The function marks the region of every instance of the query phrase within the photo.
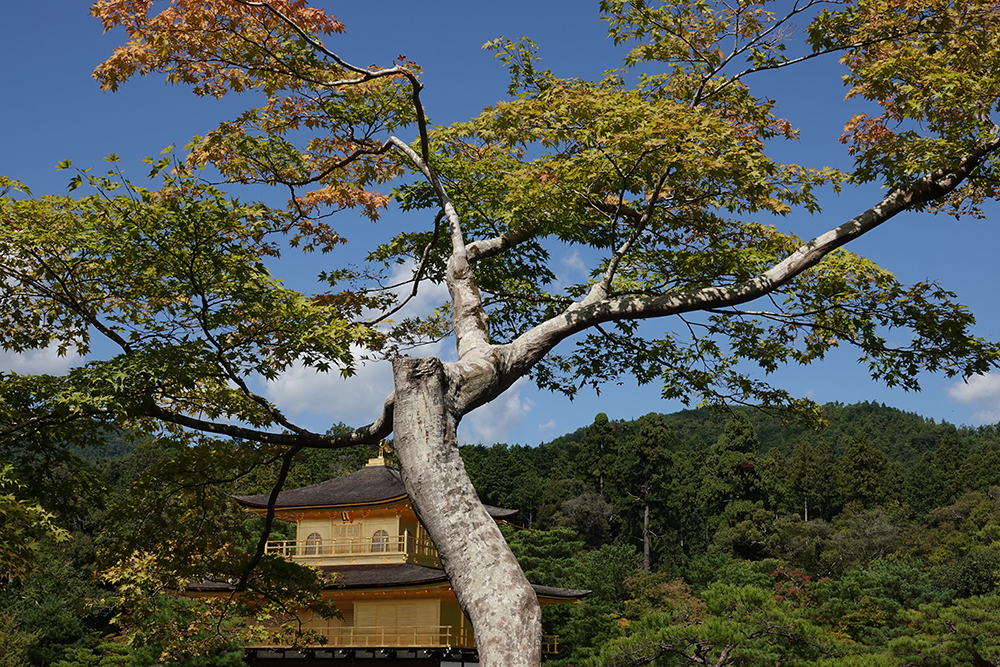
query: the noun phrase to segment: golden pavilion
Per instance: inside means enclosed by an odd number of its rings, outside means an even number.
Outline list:
[[[260,667],[294,664],[317,666],[323,664],[374,667],[404,658],[409,667],[459,667],[478,664],[473,628],[460,607],[433,545],[411,506],[399,470],[386,463],[382,452],[356,473],[278,494],[274,517],[297,525],[296,539],[269,541],[267,551],[338,575],[323,595],[340,610],[342,618],[303,617],[304,625],[325,639],[325,643],[305,648],[253,647],[247,650],[246,663]],[[590,591],[535,586],[541,605],[575,602]],[[264,515],[268,501],[267,494],[234,498],[249,511]],[[486,506],[487,511],[497,522],[510,518],[518,511]],[[542,653],[555,654],[558,649],[556,637],[545,637]]]

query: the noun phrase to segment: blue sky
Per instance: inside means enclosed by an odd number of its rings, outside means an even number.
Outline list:
[[[103,93],[89,73],[120,41],[120,35],[102,35],[99,23],[88,16],[88,3],[80,0],[41,0],[9,4],[0,36],[0,82],[5,97],[0,109],[0,174],[26,181],[36,194],[63,192],[69,175],[53,168],[62,158],[82,167],[96,165],[111,151],[121,156],[123,166],[141,174],[139,159],[206,132],[250,102],[235,97],[218,100],[198,99],[185,88],[168,86],[156,79],[131,81],[115,94]],[[424,103],[432,122],[443,124],[466,119],[505,96],[507,72],[480,45],[493,38],[530,36],[541,47],[542,64],[561,76],[593,77],[618,64],[620,53],[605,36],[595,2],[556,0],[479,3],[430,0],[426,2],[317,2],[346,24],[348,34],[328,39],[326,44],[356,64],[387,63],[400,53],[423,65]],[[905,282],[932,280],[957,293],[979,318],[978,335],[995,342],[1000,331],[995,295],[1000,276],[996,255],[998,233],[995,220],[960,220],[905,214],[872,233],[850,248],[875,260]],[[923,379],[924,391],[918,394],[888,389],[870,380],[851,350],[840,350],[822,364],[778,371],[770,382],[821,402],[873,400],[959,425],[1000,422],[1000,375],[974,379],[970,383],[929,376]],[[637,387],[632,383],[604,387],[600,396],[587,390],[573,402],[535,390],[526,381],[464,420],[459,434],[467,441],[536,444],[590,423],[598,411],[617,419],[632,419],[648,412],[671,412],[684,406],[660,400],[657,386]],[[779,158],[812,166],[850,167],[850,159],[836,138],[854,109],[846,105],[836,61],[810,62],[793,76],[766,74],[748,81],[779,101],[779,112],[802,130],[802,141],[777,147]],[[350,381],[298,371],[263,389],[307,426],[320,430],[337,421],[358,425],[375,417],[392,382],[385,366],[368,366]],[[821,233],[875,203],[881,194],[872,188],[826,197],[823,215],[796,214],[775,222],[804,238]],[[360,250],[415,221],[390,211],[379,224],[343,217],[339,222]],[[0,368],[57,372],[68,363],[45,351],[24,357],[0,354]],[[556,272],[567,275],[580,270],[572,251],[554,257]],[[296,270],[324,268],[312,259]]]

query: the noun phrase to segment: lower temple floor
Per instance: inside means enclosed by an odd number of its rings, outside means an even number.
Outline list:
[[[329,648],[327,649],[309,649],[300,651],[291,649],[248,649],[244,661],[252,667],[324,667],[479,667],[478,654],[473,650],[386,649],[365,650]]]

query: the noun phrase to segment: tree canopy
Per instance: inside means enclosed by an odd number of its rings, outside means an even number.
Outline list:
[[[145,182],[128,176],[113,155],[106,175],[62,164],[70,173],[70,194],[38,196],[9,176],[0,183],[0,346],[18,352],[51,346],[87,357],[63,376],[1,374],[3,455],[29,462],[54,457],[112,427],[171,434],[224,480],[273,463],[278,489],[301,448],[335,448],[371,443],[393,434],[409,497],[438,547],[460,601],[470,617],[486,664],[534,664],[539,658],[538,603],[499,532],[482,508],[459,458],[454,430],[462,417],[529,375],[541,387],[568,394],[630,376],[683,400],[749,403],[819,417],[818,407],[769,384],[761,377],[784,363],[808,364],[838,345],[853,345],[874,379],[915,390],[922,369],[967,377],[995,366],[1000,348],[973,335],[974,318],[947,289],[928,283],[908,284],[842,246],[907,211],[976,216],[997,193],[1000,10],[988,0],[822,1],[740,4],[603,0],[599,7],[612,38],[629,52],[596,80],[568,79],[542,68],[533,42],[500,38],[488,45],[511,73],[507,97],[466,122],[432,127],[422,104],[419,67],[403,58],[361,67],[336,48],[343,24],[302,0],[98,1],[91,10],[107,30],[123,28],[129,39],[94,71],[104,89],[114,91],[132,77],[159,74],[206,97],[249,93],[245,111],[193,140],[185,151],[151,159]],[[783,163],[770,156],[772,145],[797,133],[753,87],[754,76],[831,55],[846,64],[847,104],[857,106],[841,137],[856,160],[853,170]],[[354,430],[315,433],[289,420],[286,410],[254,389],[295,365],[351,375],[363,359],[391,359],[395,384],[378,421]],[[883,185],[885,197],[808,242],[777,227],[792,212],[821,213],[818,193],[866,183]],[[347,257],[343,220],[352,211],[375,221],[391,200],[411,215],[412,225],[382,244]],[[273,273],[273,259],[302,252],[329,253],[330,261],[311,291],[294,290]],[[554,274],[551,257],[562,248],[579,248],[590,263],[588,280],[564,285]],[[398,318],[406,302],[432,282],[446,285],[449,298],[432,312]],[[240,184],[279,187],[289,195],[284,208],[240,199]],[[239,588],[252,588],[266,535],[248,557],[236,556]],[[420,344],[453,337],[454,356],[420,357]],[[497,559],[495,591],[477,585],[476,564]],[[149,542],[150,557],[178,565],[166,542]],[[403,285],[387,285],[388,270],[402,264],[411,274]]]

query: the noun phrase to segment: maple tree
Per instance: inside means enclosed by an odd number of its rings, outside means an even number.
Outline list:
[[[342,24],[301,0],[100,0],[92,9],[107,29],[124,28],[129,38],[94,74],[109,91],[135,76],[160,73],[200,95],[259,94],[266,100],[194,141],[185,155],[150,159],[152,186],[137,186],[114,164],[106,175],[77,172],[70,184],[90,194],[33,197],[16,181],[4,180],[0,209],[0,345],[16,352],[50,346],[92,355],[62,376],[2,374],[0,420],[8,449],[43,458],[94,438],[111,425],[143,432],[165,431],[189,446],[199,465],[167,467],[174,476],[203,475],[184,490],[264,465],[276,465],[275,490],[282,486],[298,450],[373,443],[392,434],[408,493],[473,624],[484,665],[538,664],[540,642],[538,601],[463,470],[454,433],[461,418],[529,375],[542,387],[568,394],[627,375],[661,386],[664,397],[791,407],[816,418],[816,407],[745,373],[749,361],[766,373],[785,363],[809,364],[838,344],[854,345],[875,379],[916,390],[922,369],[967,377],[995,366],[1000,348],[972,336],[973,316],[947,291],[933,284],[908,285],[842,246],[906,211],[975,215],[997,192],[998,129],[992,117],[1000,98],[1000,6],[987,0],[805,0],[791,4],[604,0],[600,6],[614,40],[630,48],[623,67],[596,81],[564,79],[540,67],[531,41],[489,43],[511,72],[509,96],[465,123],[431,128],[424,113],[418,67],[404,59],[382,68],[354,66],[335,50]],[[841,136],[857,162],[852,172],[785,164],[768,157],[768,143],[797,134],[750,86],[754,74],[836,52],[848,68],[849,99],[866,103]],[[392,359],[395,386],[378,421],[353,431],[321,434],[304,429],[253,388],[255,378],[272,379],[295,364],[350,375],[361,356]],[[344,252],[332,212],[355,211],[375,220],[390,200],[379,188],[392,187],[400,208],[413,214],[412,228],[369,252],[367,267],[331,260],[314,294],[301,294],[274,278],[267,263],[284,252]],[[158,541],[138,532],[119,546],[140,551],[139,561],[168,563],[171,575],[232,577],[241,591],[264,587],[266,528],[253,552],[241,555],[191,534]],[[888,187],[883,200],[808,242],[762,221],[799,211],[820,212],[817,193],[871,182]],[[584,247],[595,262],[585,283],[559,285],[548,263],[554,247]],[[216,172],[230,183],[277,185],[290,194],[285,209],[240,201],[208,180]],[[449,301],[428,316],[392,319],[428,281],[447,285]],[[452,335],[458,360],[409,356],[414,344]],[[413,268],[408,291],[382,288],[382,272],[399,261]],[[801,53],[788,54],[796,20],[809,20]],[[94,354],[93,337],[109,342],[114,353]],[[887,329],[906,332],[904,344],[889,344]],[[665,317],[661,335],[639,322]]]

